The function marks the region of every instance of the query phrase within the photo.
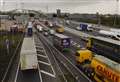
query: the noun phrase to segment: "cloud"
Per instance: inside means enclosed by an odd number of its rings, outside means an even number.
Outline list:
[[[99,12],[104,13],[114,13],[116,8],[115,4],[116,5],[115,1],[117,0],[108,0],[110,1],[106,0],[4,0],[5,2],[5,10],[15,9],[16,8],[18,9],[23,8],[28,9],[43,10],[41,11],[45,12],[47,11],[46,7],[48,6],[49,12],[56,12],[56,8],[57,10],[58,8],[62,10],[63,12],[78,13],[76,12],[81,13],[95,13],[99,11]]]

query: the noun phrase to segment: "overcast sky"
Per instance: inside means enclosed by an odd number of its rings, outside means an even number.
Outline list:
[[[27,9],[31,9],[40,10],[44,12],[56,12],[56,9],[61,9],[62,12],[77,13],[94,13],[99,12],[103,14],[115,14],[117,11],[120,15],[120,11],[119,10],[120,8],[118,8],[117,9],[117,4],[118,6],[119,7],[120,3],[119,1],[118,4],[116,3],[116,0],[0,0],[1,4],[0,2],[0,9],[2,10],[6,10],[17,9],[15,8],[20,9],[22,8]]]

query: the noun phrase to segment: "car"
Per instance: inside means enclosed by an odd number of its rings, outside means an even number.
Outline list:
[[[76,30],[80,30],[82,29],[78,26],[77,25]]]
[[[69,25],[70,23],[70,21],[68,20],[66,20],[66,24]]]
[[[44,27],[43,30],[43,31],[48,32],[49,30],[49,29]]]
[[[49,31],[51,35],[55,34],[55,31],[52,29]]]
[[[48,36],[50,34],[48,32],[44,32],[44,36]]]
[[[37,25],[37,28],[39,32],[42,32],[43,31],[43,27],[42,27],[39,25]]]
[[[49,27],[52,28],[53,26],[53,25],[50,21],[49,23]]]

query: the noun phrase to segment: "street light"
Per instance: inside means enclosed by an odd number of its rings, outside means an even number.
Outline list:
[[[2,10],[3,2],[3,0],[0,1],[1,10]],[[0,29],[1,27],[1,15],[0,17]]]
[[[113,26],[116,26],[117,18],[119,7],[119,0],[116,0],[116,5],[115,16]]]

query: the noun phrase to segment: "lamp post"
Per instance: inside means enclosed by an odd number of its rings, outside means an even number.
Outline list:
[[[3,0],[0,1],[1,12],[2,12],[3,2]],[[0,28],[1,26],[1,16],[0,18]]]
[[[117,18],[119,7],[119,0],[116,0],[116,8],[114,18],[113,26],[115,27],[116,26]]]
[[[99,27],[101,24],[101,20],[100,13],[98,12],[96,13],[98,22],[97,21]]]

